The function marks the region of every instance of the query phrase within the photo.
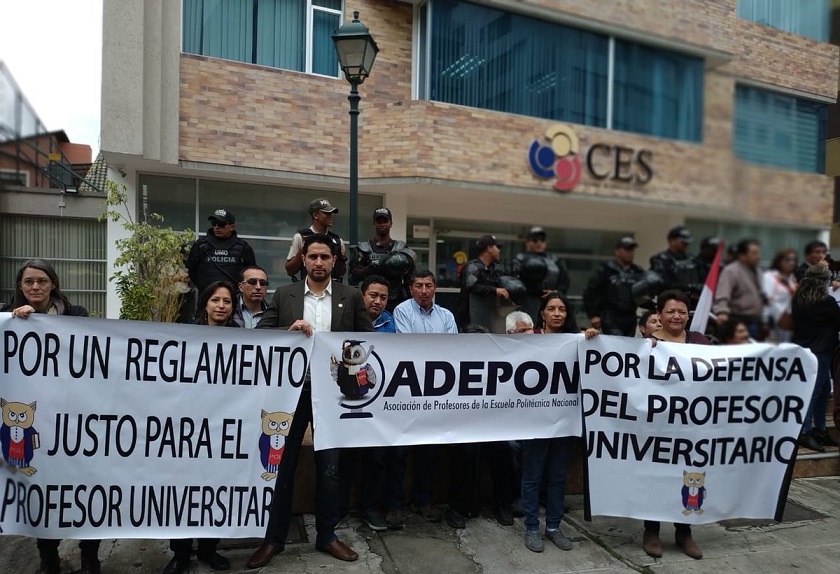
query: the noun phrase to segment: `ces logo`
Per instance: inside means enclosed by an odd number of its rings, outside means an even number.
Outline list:
[[[555,177],[554,188],[566,192],[572,190],[581,179],[581,164],[578,137],[569,125],[563,124],[555,124],[546,131],[545,138],[547,144],[536,139],[531,143],[528,154],[528,160],[532,171],[536,176],[545,179]],[[587,170],[593,178],[600,180],[609,179],[627,183],[646,184],[653,178],[653,171],[651,167],[652,151],[643,149],[637,151],[627,147],[602,143],[595,143],[589,147],[585,154],[585,162]]]

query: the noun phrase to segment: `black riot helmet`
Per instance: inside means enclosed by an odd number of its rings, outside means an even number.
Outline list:
[[[527,284],[536,284],[541,282],[546,278],[548,271],[548,266],[544,257],[540,256],[530,256],[532,257],[527,257],[520,267],[520,279]]]
[[[634,300],[637,306],[644,306],[653,300],[653,299],[664,287],[664,280],[660,274],[651,270],[645,271],[641,279],[632,285],[631,289]]]
[[[402,251],[397,251],[389,254],[383,257],[380,263],[380,272],[388,277],[402,277],[411,271],[413,262],[411,256]]]

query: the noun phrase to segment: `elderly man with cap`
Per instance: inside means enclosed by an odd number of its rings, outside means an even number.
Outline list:
[[[493,333],[504,333],[504,323],[498,312],[498,302],[510,299],[510,294],[501,284],[501,278],[504,274],[504,269],[500,264],[501,246],[494,235],[484,235],[476,241],[478,256],[464,265],[460,273],[460,293],[458,305],[458,319],[460,330],[470,324],[481,325]]]
[[[352,285],[357,285],[372,275],[381,275],[388,280],[389,296],[386,308],[390,313],[400,303],[410,298],[409,289],[409,278],[414,271],[416,255],[413,250],[409,249],[404,241],[394,240],[389,236],[392,225],[392,214],[388,208],[381,207],[374,210],[373,217],[374,237],[368,241],[362,241],[351,256],[349,282]]]
[[[297,275],[300,274],[300,279],[304,279],[304,271],[301,257],[303,244],[306,237],[315,234],[325,235],[330,238],[333,252],[336,258],[332,273],[332,278],[341,282],[346,271],[346,250],[340,236],[328,230],[333,224],[333,216],[338,212],[338,208],[333,207],[327,198],[319,198],[310,202],[309,211],[311,218],[311,227],[301,229],[294,235],[285,266],[287,274],[292,277],[294,282],[298,280]]]
[[[523,282],[527,293],[516,302],[531,316],[536,325],[540,322],[539,313],[542,295],[555,291],[565,295],[569,293],[570,277],[565,265],[561,259],[547,251],[546,232],[542,227],[535,226],[530,228],[526,235],[525,246],[527,250],[516,255],[512,264],[512,275]]]
[[[660,291],[676,289],[686,292],[689,296],[691,301],[691,309],[695,308],[705,281],[705,276],[701,277],[696,258],[688,255],[688,247],[692,240],[692,236],[689,230],[684,226],[680,225],[671,229],[667,235],[668,249],[653,256],[650,260],[650,269],[658,274],[662,279],[662,287]]]
[[[633,237],[625,236],[618,241],[615,248],[615,259],[600,264],[591,277],[583,295],[583,302],[592,327],[601,330],[604,334],[634,337],[636,326],[636,307],[632,286],[643,278],[644,270],[633,262],[635,250],[638,245]]]
[[[189,277],[200,293],[209,285],[216,281],[225,281],[235,286],[239,283],[243,269],[256,265],[255,255],[251,246],[244,240],[238,237],[235,224],[236,220],[232,212],[226,209],[218,209],[207,218],[212,223],[205,236],[196,240],[192,246],[186,260]]]

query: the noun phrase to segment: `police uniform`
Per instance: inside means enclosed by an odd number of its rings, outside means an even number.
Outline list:
[[[240,282],[242,270],[247,267],[256,265],[255,255],[251,246],[244,240],[239,238],[236,231],[232,231],[231,236],[225,239],[217,238],[212,227],[207,230],[207,235],[195,241],[191,248],[186,261],[186,265],[191,280],[200,293],[209,285],[216,281],[225,281],[235,286]],[[232,213],[226,210],[218,210],[207,219],[224,221],[229,224],[235,223],[235,219]]]
[[[539,253],[523,252],[516,255],[512,264],[512,275],[522,281],[526,289],[525,295],[521,297],[517,301],[521,308],[531,316],[535,325],[539,325],[539,311],[542,296],[545,291],[557,291],[564,295],[568,293],[570,282],[568,271],[562,261],[557,256],[550,253]]]
[[[352,257],[350,268],[349,285],[359,285],[368,275],[375,274],[383,276],[388,282],[389,292],[386,308],[390,313],[400,303],[410,298],[408,281],[415,268],[415,252],[409,248],[405,242],[393,239],[383,244],[379,244],[372,240],[360,242]]]
[[[644,271],[641,267],[633,263],[626,267],[622,267],[619,262],[614,260],[600,264],[591,277],[583,295],[584,306],[589,317],[601,317],[601,331],[605,334],[613,335],[634,336],[637,322],[636,312],[637,308],[634,298],[632,286],[642,278]]]
[[[691,310],[695,308],[705,281],[705,275],[701,276],[702,271],[696,258],[688,255],[687,252],[674,252],[669,249],[654,255],[650,260],[650,269],[660,275],[662,279],[662,288],[659,292],[671,289],[676,289],[686,292],[691,300]],[[683,226],[678,226],[671,229],[668,234],[668,241],[677,239],[688,245],[692,240],[691,232]]]

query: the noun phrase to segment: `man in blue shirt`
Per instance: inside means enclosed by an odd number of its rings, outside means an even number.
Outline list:
[[[419,271],[411,278],[410,289],[411,299],[399,304],[393,312],[397,333],[444,333],[457,334],[458,331],[454,316],[450,311],[434,303],[436,286],[434,274],[430,271]],[[411,509],[420,514],[429,522],[439,522],[443,516],[440,510],[432,505],[432,485],[436,447],[432,445],[419,445],[412,448],[414,476]],[[401,469],[404,476],[405,467]]]
[[[394,317],[386,310],[389,294],[389,285],[386,279],[382,276],[374,274],[368,276],[362,283],[360,288],[365,306],[371,318],[375,332],[396,333]]]
[[[403,302],[396,307],[393,314],[397,333],[448,333],[457,334],[458,331],[454,316],[450,311],[434,303],[434,299],[436,287],[434,274],[429,270],[417,272],[411,279],[410,291],[412,299]]]

